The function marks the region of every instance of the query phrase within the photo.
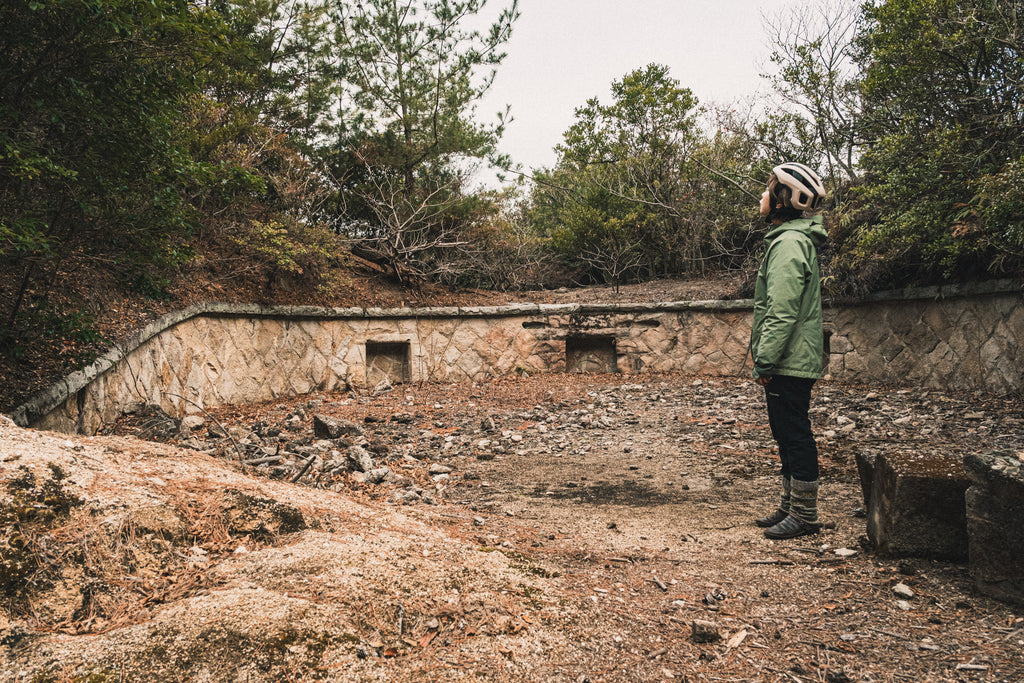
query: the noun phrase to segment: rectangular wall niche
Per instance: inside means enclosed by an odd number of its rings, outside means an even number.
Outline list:
[[[410,381],[410,347],[409,342],[382,342],[366,341],[366,380],[367,386],[375,386],[385,379],[393,383],[405,383]]]
[[[571,372],[598,373],[609,373],[617,371],[615,341],[613,337],[605,336],[597,336],[593,337],[566,337],[566,371]]]

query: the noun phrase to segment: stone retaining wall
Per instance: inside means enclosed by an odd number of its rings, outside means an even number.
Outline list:
[[[983,287],[955,287],[908,290],[899,294],[878,295],[867,301],[826,309],[826,332],[830,353],[829,372],[832,377],[846,381],[876,384],[895,384],[947,390],[976,390],[1002,394],[1024,391],[1024,299],[1020,285],[999,282]]]
[[[146,328],[132,340],[18,408],[12,416],[19,424],[60,431],[90,434],[138,401],[159,404],[169,413],[181,415],[227,404],[261,401],[348,386],[372,387],[381,381],[466,381],[511,374],[556,371],[680,372],[717,375],[749,375],[747,349],[751,320],[751,301],[709,301],[641,304],[583,305],[524,305],[472,308],[334,309],[211,304],[174,313]],[[910,384],[935,389],[977,390],[1004,393],[1024,391],[1024,310],[1020,285],[1003,284],[983,290],[919,290],[826,309],[827,377],[856,382]]]

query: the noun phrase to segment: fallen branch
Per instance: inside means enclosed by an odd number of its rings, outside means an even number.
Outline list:
[[[290,483],[295,483],[299,481],[306,473],[310,468],[315,460],[317,456],[313,454],[305,463],[302,469],[294,476],[290,479]]]

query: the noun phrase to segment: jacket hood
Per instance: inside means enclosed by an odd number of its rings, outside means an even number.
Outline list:
[[[794,219],[770,228],[765,237],[765,241],[769,244],[785,231],[798,231],[808,236],[812,241],[816,248],[824,244],[827,240],[828,235],[823,226],[823,222],[820,214],[809,218],[804,218]]]

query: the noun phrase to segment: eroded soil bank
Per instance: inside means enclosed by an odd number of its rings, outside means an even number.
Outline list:
[[[552,375],[477,384],[402,386],[374,395],[348,393],[220,411],[187,431],[162,430],[163,445],[124,436],[152,425],[129,415],[112,436],[76,438],[0,426],[5,513],[34,572],[26,575],[30,591],[8,596],[7,621],[0,621],[0,670],[5,681],[513,680],[518,681],[1017,681],[1024,677],[1024,620],[1019,609],[974,594],[966,565],[927,560],[877,558],[862,544],[865,526],[853,455],[861,448],[963,453],[997,446],[1021,451],[1024,414],[1017,400],[818,384],[812,413],[823,458],[822,534],[786,542],[768,542],[750,521],[776,502],[775,464],[759,388],[744,380],[667,376],[646,377]],[[365,473],[325,467],[333,452],[363,445],[387,476],[367,484]],[[312,434],[314,415],[361,424],[361,434],[320,440]],[[307,471],[291,470],[289,456],[253,467],[236,464],[258,452],[296,455]],[[216,437],[222,424],[233,438]]]

